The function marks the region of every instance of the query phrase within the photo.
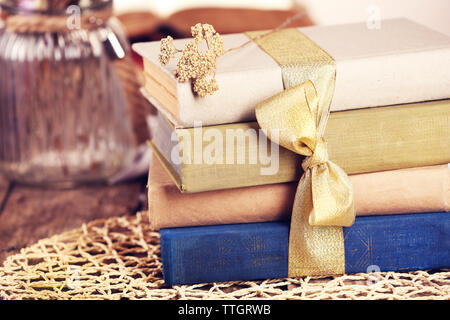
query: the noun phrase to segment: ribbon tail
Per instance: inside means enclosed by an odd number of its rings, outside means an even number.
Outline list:
[[[328,274],[345,274],[345,256],[344,241],[342,227],[330,226],[313,226],[309,224],[309,216],[314,209],[313,202],[312,179],[312,169],[308,169],[302,177],[298,186],[294,202],[291,220],[289,243],[289,257],[288,274],[293,277],[302,276],[310,276]]]
[[[309,217],[309,224],[316,226],[349,226],[353,225],[355,218],[353,187],[346,173],[338,166],[329,160],[327,163],[315,167],[311,169],[312,173],[311,181],[312,189],[312,199],[313,209]]]

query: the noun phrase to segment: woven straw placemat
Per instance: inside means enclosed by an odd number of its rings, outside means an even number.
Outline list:
[[[347,275],[342,276],[293,278],[259,281],[234,282],[176,286],[169,288],[164,286],[160,253],[159,233],[150,230],[146,214],[139,213],[135,216],[115,218],[94,221],[74,230],[42,240],[32,246],[22,249],[20,253],[7,258],[0,270],[0,299],[267,299],[446,299],[450,299],[450,270],[442,270],[438,272],[419,271],[415,272],[394,272]]]

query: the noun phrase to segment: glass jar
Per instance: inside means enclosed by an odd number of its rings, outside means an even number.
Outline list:
[[[2,19],[0,29],[0,173],[12,181],[42,186],[70,187],[77,184],[104,181],[123,168],[134,147],[130,118],[123,84],[117,68],[117,62],[127,57],[128,45],[119,24],[111,16],[112,0],[83,0],[77,1],[57,0],[0,0]]]

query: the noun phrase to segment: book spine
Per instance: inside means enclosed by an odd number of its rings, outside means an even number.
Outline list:
[[[164,229],[161,230],[161,247],[164,278],[167,285],[203,283],[240,280],[244,281],[288,277],[288,259],[289,223],[276,222],[259,223]],[[450,215],[446,213],[426,213],[397,216],[378,216],[358,217],[352,227],[344,228],[346,273],[368,272],[372,270],[389,271],[403,271],[446,268],[450,266]]]

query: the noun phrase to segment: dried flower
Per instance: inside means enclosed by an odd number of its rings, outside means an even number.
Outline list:
[[[173,38],[169,36],[168,37],[161,40],[160,45],[160,49],[159,60],[162,65],[167,65],[168,61],[169,62],[170,58],[174,58],[177,51],[173,44]]]
[[[305,12],[302,11],[284,21],[281,25],[275,28],[257,36],[240,45],[240,46],[224,50],[224,41],[220,34],[216,31],[212,25],[198,23],[191,27],[191,34],[194,39],[186,43],[182,51],[174,47],[172,37],[168,36],[167,38],[161,40],[160,44],[161,48],[159,58],[162,65],[166,65],[179,51],[183,54],[177,63],[175,74],[176,78],[179,82],[184,82],[191,81],[193,90],[196,93],[201,97],[212,94],[219,89],[218,85],[215,78],[216,68],[216,59],[228,52],[242,48],[256,40],[259,40],[286,27],[294,21],[304,16]],[[204,39],[206,43],[207,49],[203,52],[199,50],[199,45]]]
[[[197,23],[196,25],[191,27],[191,33],[197,43],[201,42],[203,39],[203,27],[201,23]]]
[[[209,79],[206,77],[201,77],[203,78],[198,78],[194,80],[193,85],[193,89],[200,97],[204,97],[208,94],[210,94],[218,90],[219,88],[215,78],[211,78]]]
[[[176,49],[173,44],[173,40],[170,36],[161,40],[160,47],[160,52],[159,59],[161,64],[165,65],[173,58],[177,52],[183,53],[177,63],[175,73],[176,79],[180,82],[192,81],[193,91],[201,97],[205,97],[208,94],[212,94],[218,90],[218,85],[215,79],[215,74],[217,66],[216,59],[225,53],[223,38],[215,31],[214,27],[208,24],[203,24],[199,23],[191,28],[191,33],[194,39],[187,42],[182,50]],[[199,44],[204,40],[206,43],[207,49],[202,52],[199,48]]]
[[[223,38],[220,36],[221,35],[217,33],[213,35],[211,39],[211,47],[217,57],[223,56],[225,52],[224,49],[224,43]]]

